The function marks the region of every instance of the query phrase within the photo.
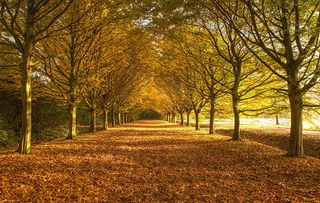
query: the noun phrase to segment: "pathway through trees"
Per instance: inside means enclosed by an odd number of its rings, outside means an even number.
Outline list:
[[[265,201],[271,200],[320,201],[320,175],[320,159],[314,158],[294,159],[284,156],[285,152],[277,148],[246,140],[239,142],[229,141],[230,137],[215,135],[204,135],[196,134],[188,128],[175,126],[162,121],[141,121],[136,124],[129,124],[107,131],[103,131],[78,137],[74,140],[59,140],[35,145],[31,155],[21,155],[10,152],[0,152],[0,202],[8,200],[41,201],[85,201],[90,202],[103,200],[112,202],[117,201],[174,201],[178,200],[207,201],[227,200],[232,201],[248,200]]]

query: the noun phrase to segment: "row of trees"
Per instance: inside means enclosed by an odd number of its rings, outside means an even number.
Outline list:
[[[143,27],[132,20],[132,13],[127,13],[125,2],[92,0],[83,1],[77,0],[64,1],[58,0],[51,1],[35,0],[25,0],[9,1],[1,0],[0,23],[1,34],[0,41],[1,85],[3,89],[12,89],[16,91],[21,91],[22,115],[21,135],[18,149],[18,153],[30,153],[31,149],[32,105],[32,100],[44,97],[59,101],[68,108],[68,139],[73,139],[76,134],[76,115],[78,105],[85,106],[90,109],[91,119],[90,131],[96,132],[96,121],[97,109],[103,113],[103,128],[108,129],[108,111],[111,111],[112,125],[118,120],[127,121],[135,119],[135,112],[138,105],[134,97],[139,91],[140,87],[144,85],[146,80],[146,65],[142,60],[144,50],[149,43],[149,39],[143,35]],[[117,115],[121,119],[114,119]]]
[[[173,109],[168,109],[168,112],[185,112],[189,118],[190,109],[194,110],[198,130],[198,115],[204,106],[204,103],[208,103],[210,108],[210,133],[214,133],[214,113],[224,110],[232,109],[234,120],[233,140],[240,140],[240,115],[265,114],[269,112],[276,112],[288,107],[291,114],[291,120],[290,141],[288,155],[295,157],[303,157],[303,136],[302,132],[303,112],[304,107],[318,107],[319,103],[313,103],[318,85],[320,73],[320,43],[319,39],[320,29],[320,3],[316,1],[265,1],[243,0],[220,1],[216,0],[198,0],[196,1],[175,1],[176,5],[161,11],[160,20],[162,15],[173,19],[178,16],[177,20],[171,22],[165,21],[170,25],[166,36],[161,45],[163,53],[159,56],[160,62],[168,72],[166,76],[167,92],[170,96]]]
[[[96,110],[100,109],[104,117],[104,128],[107,128],[107,115],[109,110],[113,116],[118,112],[138,112],[142,105],[149,105],[164,114],[169,113],[174,119],[178,114],[183,124],[185,113],[189,125],[191,111],[195,112],[196,128],[199,129],[199,114],[208,106],[210,110],[210,133],[214,133],[214,119],[217,112],[232,112],[234,119],[233,140],[240,140],[240,114],[250,115],[271,112],[278,112],[289,107],[291,115],[291,126],[289,156],[303,157],[303,137],[302,132],[303,108],[318,108],[318,100],[314,95],[319,90],[320,62],[319,54],[320,12],[320,3],[316,1],[288,0],[278,1],[232,0],[228,1],[208,0],[142,1],[126,1],[76,0],[18,0],[14,1],[2,0],[0,14],[0,46],[1,88],[8,89],[12,88],[21,91],[22,113],[21,139],[18,151],[22,153],[30,152],[32,97],[49,97],[68,106],[69,128],[69,140],[75,136],[76,109],[80,105],[85,105],[91,112],[91,130],[95,131]],[[147,101],[135,98],[145,84],[155,84],[155,92],[165,92],[165,95],[150,95],[156,97]],[[151,70],[146,67],[154,67],[158,73],[158,77],[154,76]],[[146,34],[148,29],[154,32],[153,36]]]

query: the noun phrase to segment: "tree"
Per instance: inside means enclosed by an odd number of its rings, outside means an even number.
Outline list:
[[[42,43],[38,52],[39,56],[43,59],[42,64],[39,68],[38,71],[42,73],[50,80],[46,86],[49,89],[47,94],[64,101],[68,106],[68,113],[69,131],[66,139],[73,139],[76,135],[76,120],[77,106],[80,101],[83,92],[96,76],[96,61],[92,60],[95,55],[91,53],[94,46],[101,42],[101,33],[107,22],[102,21],[107,19],[102,8],[97,9],[98,6],[104,6],[99,3],[101,2],[90,4],[83,4],[79,2],[74,2],[63,18],[59,22],[59,27],[66,27],[58,33],[58,35],[54,36]]]
[[[34,0],[22,0],[12,1],[2,0],[1,3],[0,18],[0,22],[2,30],[1,39],[1,44],[13,51],[12,53],[18,54],[20,59],[21,86],[22,104],[22,121],[21,136],[17,152],[26,154],[31,152],[31,118],[32,104],[31,88],[32,72],[33,68],[36,64],[36,60],[34,57],[34,51],[38,43],[49,37],[51,35],[56,31],[53,26],[69,7],[72,4],[73,0],[67,1],[60,0],[52,1],[44,0],[46,1]]]
[[[320,43],[319,39],[320,31],[320,3],[317,1],[304,1],[300,0],[288,1],[264,1],[242,0],[235,1],[230,4],[214,0],[216,7],[224,18],[229,20],[230,24],[245,44],[248,50],[258,59],[274,74],[287,83],[287,88],[280,90],[287,93],[290,104],[291,116],[290,145],[289,146],[288,155],[294,157],[299,157],[303,156],[303,136],[302,132],[303,110],[304,104],[303,97],[317,82],[320,76],[319,55],[319,51]],[[236,14],[241,20],[236,22],[232,22],[230,17]]]
[[[166,69],[161,76],[162,83],[165,89],[167,89],[167,93],[173,105],[175,110],[182,111],[182,109],[187,112],[188,119],[190,122],[189,114],[191,109],[194,111],[196,124],[196,130],[200,130],[200,115],[201,111],[209,99],[202,96],[201,92],[205,91],[205,85],[202,79],[200,74],[192,69],[190,63],[189,64],[182,53],[178,51],[180,49],[173,45],[170,50],[163,49],[165,56],[164,54],[161,64],[167,64],[162,66]],[[175,118],[175,111],[172,117]]]
[[[130,98],[139,92],[139,89],[145,84],[146,76],[150,74],[146,69],[146,64],[144,64],[143,59],[146,60],[148,53],[145,52],[150,41],[148,36],[145,35],[139,27],[134,27],[130,23],[123,26],[115,35],[114,41],[117,41],[113,45],[114,47],[110,49],[112,54],[109,61],[110,72],[109,71],[102,75],[100,88],[101,94],[99,98],[99,107],[103,110],[104,120],[104,129],[107,129],[107,112],[111,110],[111,121],[113,128],[116,123],[116,113],[118,113],[118,117],[124,118],[123,113],[130,110],[130,105],[128,101],[132,101]],[[121,119],[117,119],[120,125]]]
[[[210,40],[206,40],[206,34],[203,30],[199,30],[197,27],[191,26],[193,27],[188,26],[184,32],[189,34],[183,37],[183,34],[180,34],[179,38],[175,38],[179,46],[179,50],[184,59],[189,67],[200,76],[200,80],[204,82],[203,88],[197,88],[198,79],[193,81],[193,88],[195,88],[202,97],[209,101],[210,105],[210,115],[209,134],[214,134],[215,130],[214,124],[214,120],[216,111],[216,99],[224,95],[224,86],[222,85],[225,78],[224,74],[222,74],[222,68],[223,64],[219,57],[215,57],[218,55],[215,50],[211,45]]]

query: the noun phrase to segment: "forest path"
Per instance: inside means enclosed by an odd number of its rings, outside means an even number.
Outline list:
[[[197,134],[188,128],[176,126],[162,121],[141,121],[136,124],[125,125],[109,130],[81,136],[72,141],[60,140],[34,145],[32,155],[18,155],[9,151],[0,153],[0,202],[11,201],[44,202],[48,201],[61,202],[72,201],[99,202],[103,201],[112,202],[198,201],[214,202],[224,200],[230,202],[247,200],[268,201],[320,201],[320,175],[320,160],[315,158],[294,159],[283,156],[286,152],[279,149],[247,140],[240,142],[231,142],[227,136]]]

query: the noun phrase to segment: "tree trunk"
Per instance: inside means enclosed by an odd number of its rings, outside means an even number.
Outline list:
[[[128,123],[128,113],[125,113],[125,123]]]
[[[172,123],[176,124],[176,115],[174,114],[172,114]]]
[[[69,123],[69,130],[68,135],[66,139],[70,139],[70,140],[74,138],[76,135],[76,118],[77,108],[76,104],[72,103],[70,103],[69,106],[68,114],[70,115],[68,115],[69,119],[68,117]]]
[[[21,132],[21,127],[22,123],[21,118],[22,120],[21,115],[22,117],[21,113],[22,109],[21,102],[21,100],[17,101],[17,104],[15,116],[15,127],[14,132],[15,130],[15,135],[19,136]]]
[[[32,121],[32,116],[31,118],[32,110],[32,103],[31,90],[31,86],[32,70],[29,64],[29,59],[27,59],[26,63],[23,68],[22,77],[22,113],[21,111],[22,116],[21,135],[19,145],[17,151],[19,153],[23,154],[27,154],[31,153],[31,143]]]
[[[187,124],[185,125],[190,126],[190,116],[191,112],[189,111],[187,111]]]
[[[128,122],[132,123],[132,113],[129,113],[128,116]]]
[[[126,113],[122,112],[121,117],[121,124],[125,124],[125,114]]]
[[[239,100],[237,94],[233,94],[232,96],[233,104],[234,123],[234,127],[232,140],[236,141],[240,141],[241,140],[240,131],[240,117],[239,113],[238,104]]]
[[[302,131],[303,127],[303,103],[302,99],[303,95],[302,94],[297,87],[294,86],[289,83],[289,98],[291,114],[291,121],[290,138],[290,142],[289,146],[288,155],[292,157],[300,157],[304,156],[303,139],[303,135]]]
[[[105,109],[103,109],[103,130],[108,130],[108,111]]]
[[[200,112],[196,111],[195,112],[195,122],[196,120],[195,126],[195,130],[200,130],[200,126],[199,117]]]
[[[25,44],[24,45],[24,49],[22,54],[21,75],[21,88],[22,90],[21,95],[22,109],[21,116],[22,120],[20,140],[17,152],[22,154],[26,154],[31,153],[31,143],[32,121],[32,97],[31,93],[32,77],[32,66],[31,62],[33,47],[34,49],[33,32],[33,26],[34,28],[33,20],[33,16],[30,11],[33,9],[34,3],[28,3],[28,9],[25,27],[24,40]]]
[[[280,125],[279,119],[279,115],[277,113],[276,115],[276,125]]]
[[[111,121],[112,127],[115,127],[115,112],[113,108],[112,107],[111,114]]]
[[[121,114],[119,111],[117,114],[116,124],[119,125],[121,124]]]
[[[209,134],[214,134],[215,132],[214,124],[215,112],[215,99],[213,98],[211,98],[210,105],[210,125]]]
[[[94,132],[92,133],[96,132],[96,108],[91,108],[90,111],[91,117],[90,128],[90,132]]]
[[[184,126],[182,125],[184,125],[184,120],[183,113],[180,113],[180,125]]]

